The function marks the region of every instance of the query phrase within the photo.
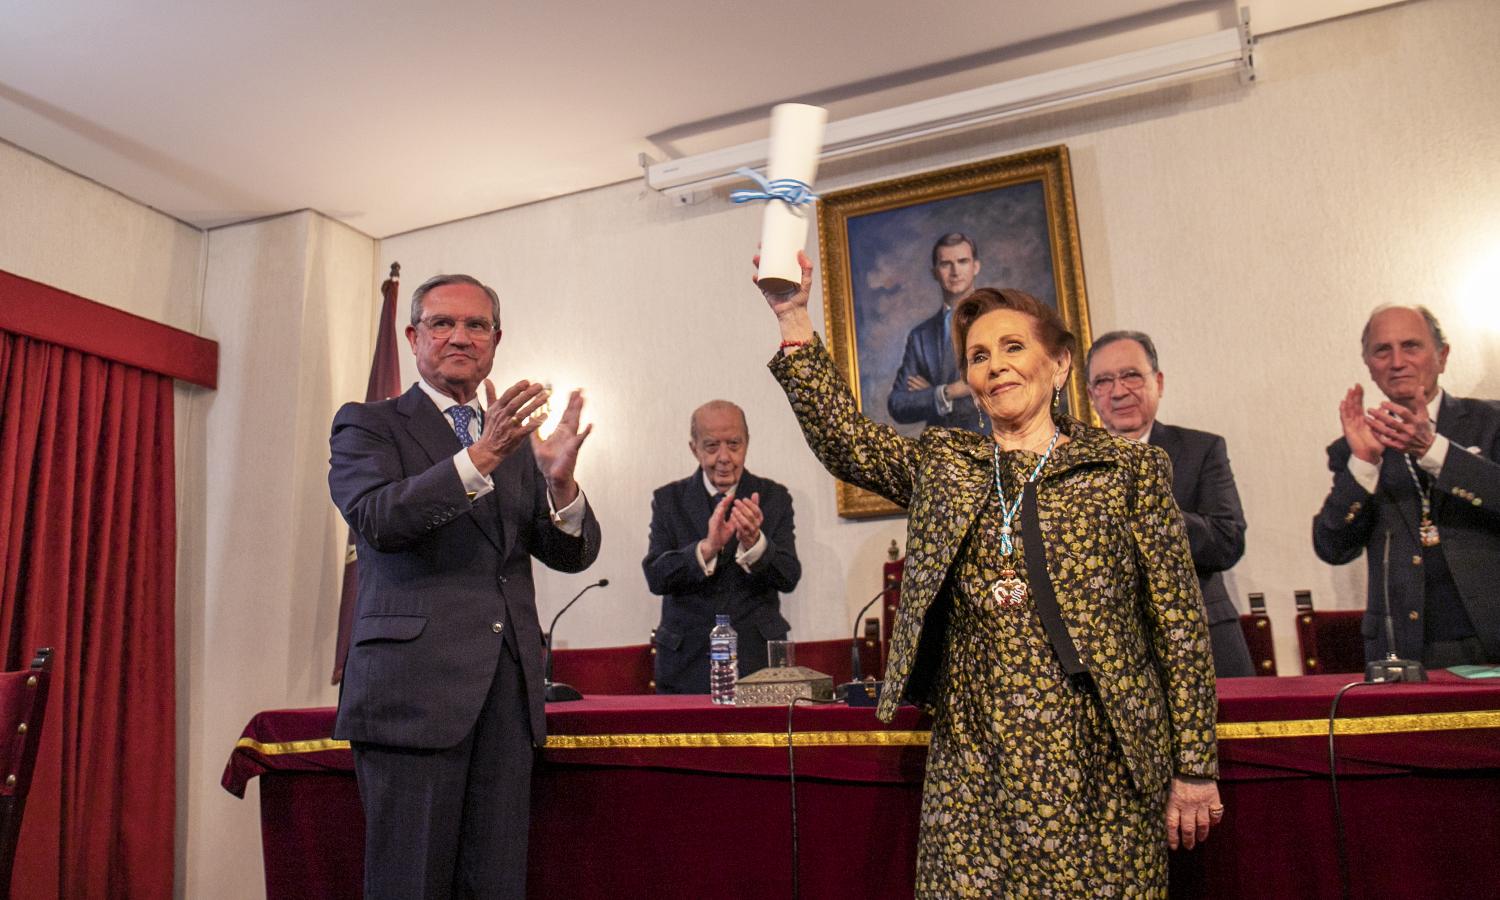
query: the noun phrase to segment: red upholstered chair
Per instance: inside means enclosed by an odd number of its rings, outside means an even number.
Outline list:
[[[52,651],[48,648],[38,649],[29,669],[0,673],[0,897],[9,897],[12,866],[27,794],[30,786],[46,705]]]
[[[814,670],[831,676],[835,686],[852,680],[851,638],[816,641],[796,642],[794,650],[796,665]],[[859,640],[859,654],[862,676],[872,675],[879,680],[883,671],[881,667],[881,647],[877,640],[866,637]]]
[[[655,693],[654,672],[654,645],[648,644],[603,648],[553,649],[553,681],[569,685],[585,694],[641,695]]]
[[[1346,610],[1314,611],[1310,590],[1295,591],[1297,613],[1296,626],[1304,674],[1343,673],[1359,673],[1364,671],[1365,663],[1361,624],[1364,613],[1360,610]]]
[[[1271,621],[1267,614],[1264,594],[1259,592],[1249,593],[1250,613],[1239,616],[1240,623],[1257,676],[1277,676]]]

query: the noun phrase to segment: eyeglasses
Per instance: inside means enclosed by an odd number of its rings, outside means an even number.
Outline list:
[[[1126,370],[1116,374],[1102,374],[1097,376],[1089,382],[1089,390],[1094,393],[1105,393],[1112,391],[1117,381],[1128,390],[1140,389],[1146,381],[1146,375],[1136,370]]]
[[[485,341],[493,338],[496,328],[495,324],[487,318],[469,318],[462,320],[461,324],[466,335],[473,341]],[[444,339],[449,338],[460,323],[452,317],[444,316],[433,316],[419,320],[435,338]]]

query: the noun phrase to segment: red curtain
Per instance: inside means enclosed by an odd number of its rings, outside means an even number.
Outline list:
[[[7,670],[23,665],[37,646],[55,647],[54,679],[17,855],[13,898],[170,897],[172,890],[175,792],[174,629],[175,512],[172,379],[139,368],[0,330],[0,636]]]

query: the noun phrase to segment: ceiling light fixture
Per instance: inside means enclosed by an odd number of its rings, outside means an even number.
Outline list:
[[[1103,59],[828,123],[821,158],[826,161],[989,124],[1045,110],[1150,86],[1236,71],[1245,84],[1255,79],[1248,9],[1242,7],[1239,27]],[[745,179],[734,172],[740,167],[763,168],[766,164],[769,141],[763,139],[709,152],[658,162],[642,154],[640,158],[647,186],[686,203],[693,203],[695,193]]]

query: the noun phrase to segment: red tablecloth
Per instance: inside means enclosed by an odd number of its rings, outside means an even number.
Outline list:
[[[548,708],[549,736],[534,782],[530,893],[538,897],[789,896],[791,880],[785,708],[715,708],[703,697],[597,697]],[[1429,684],[1353,688],[1341,701],[1336,742],[1354,895],[1500,897],[1500,683],[1462,680],[1438,671]],[[1327,755],[1327,719],[1331,698],[1350,675],[1225,680],[1220,683],[1221,792],[1230,813],[1205,848],[1173,855],[1173,896],[1232,897],[1337,896],[1339,892]],[[906,708],[890,727],[877,722],[869,708],[799,707],[794,717],[803,896],[910,897],[925,732],[917,711]],[[330,739],[333,709],[263,711],[248,724],[223,773],[224,788],[241,797],[249,779],[260,775],[268,897],[357,896],[363,825],[347,745]]]

